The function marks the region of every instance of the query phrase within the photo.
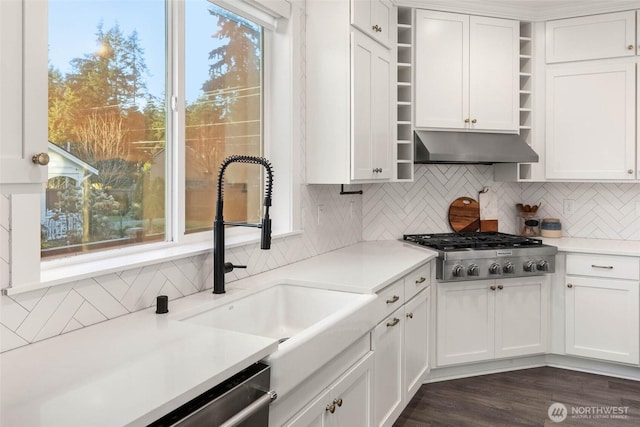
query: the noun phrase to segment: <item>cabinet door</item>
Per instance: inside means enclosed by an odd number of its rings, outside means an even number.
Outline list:
[[[565,290],[566,320],[566,353],[575,355],[626,363],[639,364],[639,312],[640,308],[639,291],[640,283],[636,281],[568,276]]]
[[[48,16],[46,2],[12,1],[1,1],[0,6],[0,51],[2,55],[0,66],[0,131],[0,185],[3,185],[3,190],[14,191],[9,185],[39,184],[32,189],[22,191],[42,191],[41,184],[47,181],[47,167],[34,165],[31,159],[34,154],[47,152],[47,25]]]
[[[394,27],[392,23],[392,4],[387,0],[351,0],[351,23],[365,34],[381,43],[386,47],[390,47],[391,39],[391,33]]]
[[[539,276],[529,278],[513,279],[506,281],[496,281],[497,285],[495,309],[496,326],[495,341],[495,357],[512,357],[530,354],[543,353],[547,351],[549,320],[549,284],[547,276]]]
[[[366,427],[371,426],[371,421],[373,417],[373,409],[371,405],[372,382],[374,362],[374,353],[370,352],[349,369],[323,393],[284,425],[288,427],[309,427],[360,426]]]
[[[374,400],[374,426],[391,426],[403,410],[403,391],[402,382],[403,378],[404,318],[404,309],[400,308],[378,325],[374,330],[372,340],[372,346],[375,353]]]
[[[404,338],[405,356],[405,374],[404,389],[405,393],[404,398],[405,405],[411,400],[422,384],[423,377],[427,372],[429,366],[428,359],[429,350],[428,339],[430,308],[430,290],[428,287],[405,305],[405,334]]]
[[[470,63],[469,100],[470,104],[469,109],[470,129],[481,130],[494,130],[517,131],[519,126],[519,21],[471,16],[469,31],[470,40],[469,47]]]
[[[560,65],[548,68],[546,83],[547,87],[546,114],[546,178],[551,179],[630,180],[636,178],[635,153],[635,125],[636,121],[635,90],[635,63],[589,63]]]
[[[482,280],[469,283],[441,283],[437,285],[437,310],[436,339],[437,365],[442,366],[491,359],[494,355],[494,323],[495,285],[493,281]]]
[[[391,67],[390,52],[375,42],[357,31],[352,31],[352,53],[353,57],[352,70],[352,117],[351,172],[353,180],[374,179],[387,180],[391,178]]]
[[[546,22],[546,59],[547,63],[631,56],[636,54],[635,38],[636,24],[634,11],[621,12],[550,21]]]
[[[417,10],[416,17],[415,62],[416,66],[415,83],[415,127],[465,129],[465,119],[469,118],[468,112],[469,102],[469,17],[465,15]]]

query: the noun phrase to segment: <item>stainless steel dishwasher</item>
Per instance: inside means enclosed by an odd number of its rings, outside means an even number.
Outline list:
[[[225,427],[268,427],[269,409],[269,404],[277,397],[275,392],[269,390],[270,384],[270,369],[268,365],[258,362],[166,415],[149,425],[153,427],[177,426],[184,427],[206,426]]]

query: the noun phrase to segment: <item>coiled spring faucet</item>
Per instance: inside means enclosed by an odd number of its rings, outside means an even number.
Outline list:
[[[225,263],[225,225],[239,226],[261,228],[261,249],[266,250],[270,249],[271,243],[271,220],[269,216],[269,208],[271,205],[271,198],[273,179],[273,171],[271,163],[266,159],[261,157],[238,155],[234,155],[226,158],[222,163],[219,170],[217,181],[217,193],[216,212],[214,222],[214,241],[213,256],[214,260],[213,275],[214,279],[213,294],[220,294],[225,293],[225,274],[231,271],[235,268],[246,268],[246,266],[237,266],[230,263]],[[265,189],[264,204],[264,215],[261,223],[255,224],[231,222],[225,222],[223,218],[223,178],[226,168],[233,163],[239,163],[260,164],[267,170],[267,181]]]

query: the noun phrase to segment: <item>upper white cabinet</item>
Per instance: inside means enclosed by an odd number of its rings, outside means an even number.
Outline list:
[[[36,164],[32,161],[33,156],[42,153],[47,154],[47,48],[47,11],[46,2],[20,1],[1,1],[0,6],[0,51],[2,55],[0,66],[0,133],[0,188],[3,193],[43,191],[42,185],[47,179],[47,166]]]
[[[484,131],[519,131],[519,22],[505,19],[488,18],[422,10],[416,10],[415,67],[415,125],[422,128],[465,129]]]
[[[637,48],[636,39],[636,11],[627,11],[551,21],[546,23],[546,62],[550,63],[597,59],[631,56],[636,55]]]
[[[365,34],[389,48],[392,40],[391,32],[394,27],[392,19],[392,5],[390,1],[386,0],[351,0],[351,24],[360,30]]]
[[[618,61],[592,62],[561,64],[548,68],[546,78],[546,179],[625,180],[636,180],[636,75],[636,62]]]
[[[306,41],[306,101],[307,110],[306,181],[310,184],[336,184],[387,181],[393,177],[393,149],[395,145],[392,129],[392,108],[395,101],[392,90],[392,68],[395,64],[391,57],[391,51],[350,25],[350,8],[348,2],[326,1],[307,2]]]

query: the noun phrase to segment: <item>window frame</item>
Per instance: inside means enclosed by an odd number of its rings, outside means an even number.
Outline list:
[[[184,0],[166,0],[167,55],[167,97],[167,140],[171,139],[171,144],[167,152],[167,184],[165,188],[167,220],[165,241],[139,244],[55,259],[39,260],[40,281],[36,283],[11,283],[11,287],[6,289],[6,293],[11,295],[110,273],[157,264],[164,261],[213,252],[213,231],[185,234],[185,175],[184,170],[185,146],[175,141],[184,141],[185,125],[184,73],[185,13]],[[293,144],[294,134],[299,132],[294,125],[293,112],[299,110],[293,105],[301,101],[294,99],[294,60],[298,58],[294,51],[293,31],[299,31],[293,19],[273,19],[273,28],[266,28],[264,20],[265,12],[255,8],[250,4],[252,0],[246,0],[240,13],[236,10],[231,11],[265,26],[263,41],[263,154],[274,164],[276,174],[271,212],[274,239],[299,234],[300,220],[299,193],[300,179],[298,170],[294,173],[294,159],[299,158],[298,148]],[[260,236],[259,230],[236,227],[227,230],[226,248],[258,243]],[[228,8],[229,2],[222,0],[208,0],[222,7]],[[255,10],[257,18],[245,14],[247,10]],[[45,27],[43,40],[48,40]]]

